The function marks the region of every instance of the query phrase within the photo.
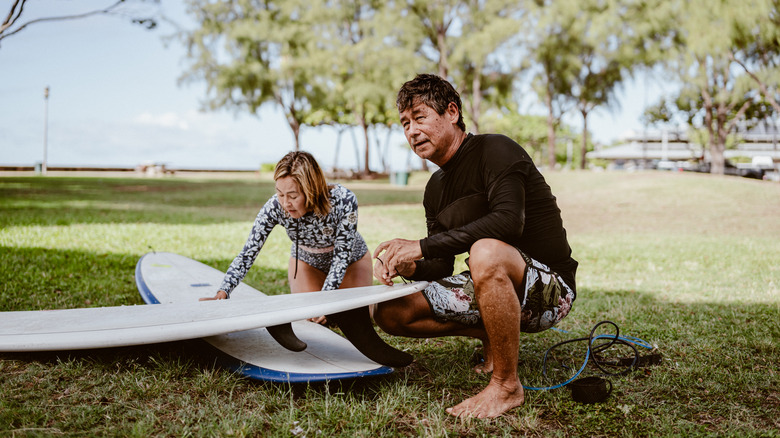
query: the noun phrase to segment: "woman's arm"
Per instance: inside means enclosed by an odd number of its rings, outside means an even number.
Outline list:
[[[281,208],[275,196],[272,196],[265,204],[257,215],[247,240],[243,248],[230,265],[222,282],[217,293],[224,292],[228,299],[231,292],[243,279],[253,264],[273,228],[280,223],[282,213]]]
[[[334,215],[337,221],[333,239],[334,252],[330,269],[323,285],[323,290],[334,290],[339,288],[344,278],[349,264],[349,260],[353,246],[357,237],[358,213],[358,204],[356,196],[346,188],[339,187],[340,199],[335,204],[329,214]]]

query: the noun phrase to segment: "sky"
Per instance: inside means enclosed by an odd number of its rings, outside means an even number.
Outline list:
[[[273,163],[294,148],[294,139],[282,112],[277,108],[265,105],[257,115],[237,114],[228,110],[202,111],[202,102],[206,97],[206,84],[202,82],[181,84],[179,79],[186,67],[184,46],[167,38],[176,28],[163,22],[154,30],[147,30],[122,16],[98,15],[82,19],[32,24],[17,34],[0,41],[0,166],[15,165],[31,166],[43,160],[45,148],[48,166],[133,167],[141,164],[162,163],[173,169],[220,169],[255,170],[263,163]],[[662,86],[656,81],[641,78],[626,84],[618,94],[618,110],[596,110],[589,119],[589,129],[594,140],[609,145],[631,131],[642,132],[640,116],[645,105],[653,102]],[[304,127],[301,132],[301,148],[314,154],[323,167],[357,168],[357,155],[351,135],[342,136],[340,152],[336,157],[338,138],[335,129]],[[110,5],[112,0],[81,0],[77,2],[40,0],[27,3],[21,22],[41,17],[90,11]],[[391,138],[387,158],[392,170],[403,170],[411,156],[400,129]],[[163,1],[157,6],[144,6],[153,12],[165,14],[184,27],[192,27],[181,1]],[[11,1],[0,2],[0,15],[6,17]],[[372,149],[372,170],[380,170],[379,161]],[[573,115],[566,121],[579,128],[582,122]],[[543,114],[543,108],[528,106],[529,111]],[[48,101],[43,97],[46,86],[51,89]]]

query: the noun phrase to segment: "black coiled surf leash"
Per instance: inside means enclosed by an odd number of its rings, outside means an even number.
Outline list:
[[[645,357],[641,356],[637,346],[652,350],[654,347],[644,340],[629,336],[619,336],[619,326],[613,322],[606,320],[600,322],[595,325],[588,336],[568,340],[557,343],[547,349],[543,358],[542,375],[547,378],[547,362],[551,351],[563,345],[578,342],[587,341],[588,348],[582,365],[574,376],[559,384],[546,387],[537,387],[523,386],[524,389],[533,390],[550,390],[562,387],[575,380],[582,373],[590,359],[601,372],[608,376],[625,375],[637,368],[642,363],[652,364],[660,362],[661,356],[659,352]],[[601,358],[599,354],[616,345],[628,345],[634,353],[632,357],[616,360],[608,360]],[[601,325],[610,325],[614,327],[616,334],[595,334]],[[605,366],[622,368],[616,372],[608,371]],[[569,333],[564,330],[556,329],[564,333]],[[596,342],[602,339],[606,341]]]

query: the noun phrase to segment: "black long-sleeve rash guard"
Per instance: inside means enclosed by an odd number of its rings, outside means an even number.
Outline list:
[[[432,280],[452,275],[455,256],[468,251],[475,242],[484,238],[498,239],[516,247],[529,256],[547,265],[561,276],[570,287],[575,291],[575,275],[578,263],[571,256],[571,251],[555,196],[525,150],[514,141],[503,135],[475,135],[469,134],[453,157],[440,169],[432,175],[426,187],[423,202],[427,221],[428,237],[421,240],[421,247],[424,259],[417,261],[415,273],[411,278],[417,280]]]

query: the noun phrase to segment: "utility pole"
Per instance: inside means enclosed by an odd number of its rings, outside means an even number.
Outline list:
[[[50,90],[49,86],[46,86],[44,92],[45,103],[44,104],[44,121],[43,150],[43,159],[41,169],[41,173],[46,176],[47,170],[47,148],[48,126],[48,102],[49,98]]]

